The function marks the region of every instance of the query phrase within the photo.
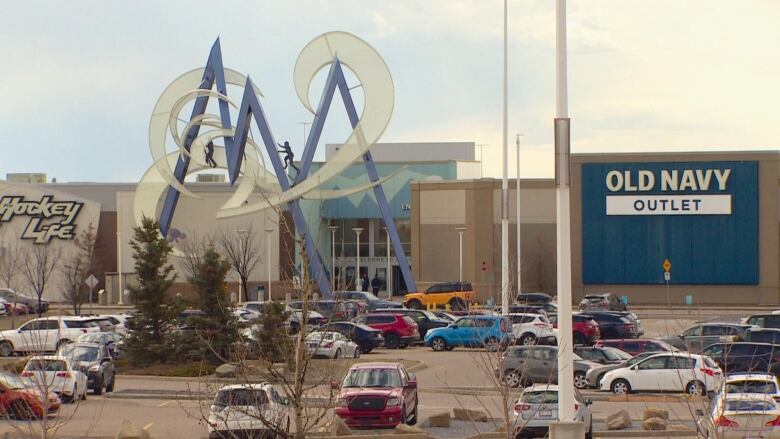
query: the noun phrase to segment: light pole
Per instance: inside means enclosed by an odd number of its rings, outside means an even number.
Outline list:
[[[245,251],[245,247],[242,247],[246,244],[244,240],[244,235],[248,232],[244,229],[237,229],[235,230],[239,237],[240,241],[239,240],[240,250],[243,255]],[[243,281],[239,272],[238,293],[238,302],[239,304],[243,303],[242,298]],[[244,294],[248,295],[248,290]]]
[[[305,146],[307,138],[306,135],[306,129],[307,125],[311,125],[311,122],[299,122],[297,123],[303,126],[303,142],[304,146]]]
[[[386,226],[382,228],[384,229],[386,236],[386,253],[387,261],[386,284],[387,292],[388,296],[388,300],[392,300],[392,275],[391,270],[392,266],[391,262],[390,241],[390,237],[389,232]]]
[[[354,276],[355,284],[355,291],[361,291],[362,289],[360,283],[363,279],[360,279],[360,234],[364,229],[359,227],[351,228],[356,234],[357,239],[356,254],[356,271]]]
[[[503,167],[502,190],[501,219],[501,272],[502,314],[505,315],[509,313],[509,245],[508,237],[509,229],[508,206],[508,78],[507,55],[507,35],[508,31],[507,20],[507,0],[504,0],[504,11],[503,56]]]
[[[463,253],[463,232],[468,229],[465,227],[458,227],[453,230],[457,231],[459,238],[459,282],[463,281],[462,277],[463,271],[463,257],[462,259]]]
[[[336,232],[339,228],[339,226],[330,225],[329,228],[331,232],[331,245],[332,249],[331,254],[332,258],[331,259],[331,291],[335,291],[335,253],[336,255],[335,248],[335,236]]]
[[[477,148],[478,146],[480,150],[480,178],[483,178],[483,148],[488,145],[486,144],[476,144]]]
[[[116,231],[117,241],[117,263],[118,285],[118,294],[119,296],[118,301],[118,305],[124,305],[123,297],[122,278],[122,260],[121,256],[122,250],[122,244],[121,231]]]
[[[264,229],[266,235],[267,259],[267,265],[268,297],[268,301],[272,303],[272,290],[271,267],[272,263],[271,258],[271,235],[274,231],[273,228],[268,227]]]
[[[524,134],[517,134],[516,140],[517,150],[517,167],[516,190],[516,206],[517,228],[516,235],[517,233],[517,253],[516,257],[517,265],[517,292],[518,294],[522,292],[522,286],[521,279],[522,275],[521,270],[521,201],[520,190],[521,186],[520,171],[520,138]]]

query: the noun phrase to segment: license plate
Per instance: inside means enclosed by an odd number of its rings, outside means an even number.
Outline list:
[[[744,438],[742,439],[763,439],[763,436],[759,435],[747,435],[742,437]]]
[[[540,410],[539,414],[541,418],[542,417],[552,417],[552,411],[550,410]]]

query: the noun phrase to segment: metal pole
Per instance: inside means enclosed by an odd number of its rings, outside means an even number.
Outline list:
[[[570,403],[575,399],[573,376],[572,291],[571,278],[570,193],[569,157],[570,153],[570,134],[567,104],[567,60],[566,37],[566,0],[556,0],[556,37],[555,70],[556,104],[555,133],[556,168],[557,234],[557,273],[558,295],[558,318],[559,330],[558,347],[559,421],[570,422],[575,420],[574,405]]]
[[[459,240],[459,282],[463,282],[463,257],[462,259],[463,253],[463,232],[467,229],[464,227],[459,227],[454,229],[458,232]]]
[[[507,34],[508,30],[507,21],[507,0],[504,0],[504,23],[503,46],[503,162],[501,228],[501,272],[502,314],[509,314],[509,244],[508,237],[509,229],[508,206],[508,79],[507,56]]]
[[[360,235],[364,228],[353,228],[353,230],[356,234],[357,238],[356,266],[356,271],[354,276],[355,284],[355,291],[360,291],[362,290],[361,286],[362,280],[360,277]]]
[[[272,228],[265,228],[266,236],[267,258],[267,270],[268,292],[268,301],[272,303],[272,281],[271,274],[272,272],[271,267],[272,263],[271,258],[271,241],[270,236],[274,229]]]
[[[484,146],[487,146],[487,144],[478,144],[475,146],[479,147],[480,151],[480,178],[482,178],[484,177],[483,168],[483,152]]]
[[[386,283],[388,298],[388,300],[392,300],[392,275],[391,268],[392,270],[390,247],[390,234],[387,227],[382,227],[386,235],[386,246],[387,266]]]
[[[118,301],[118,305],[124,305],[123,299],[122,276],[122,260],[121,256],[122,250],[122,244],[121,231],[116,231],[117,239],[117,262],[118,284],[118,292],[119,296]],[[120,228],[119,223],[117,228]]]
[[[517,236],[517,247],[516,251],[517,275],[516,282],[518,294],[522,292],[522,284],[521,280],[522,276],[521,265],[521,217],[521,201],[520,190],[521,186],[520,169],[520,138],[523,134],[517,134],[516,142],[517,148],[517,162],[516,195],[516,206],[517,228],[516,234]]]
[[[337,226],[329,226],[331,233],[331,245],[332,249],[331,268],[331,290],[335,292],[335,244],[335,234],[339,227]]]

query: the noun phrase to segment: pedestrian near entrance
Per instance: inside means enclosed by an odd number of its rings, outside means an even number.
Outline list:
[[[371,281],[371,285],[372,289],[374,295],[377,295],[379,291],[381,283],[379,277],[378,279],[378,274],[375,274],[375,275]]]
[[[364,293],[369,291],[369,282],[368,275],[365,273],[362,274],[361,285],[361,289]]]

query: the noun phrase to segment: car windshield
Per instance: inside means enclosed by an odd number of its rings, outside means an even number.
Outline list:
[[[428,319],[433,320],[439,320],[440,318],[438,317],[433,313],[429,311],[423,310],[421,311]]]
[[[631,358],[627,361],[628,366],[632,366],[637,363],[652,355],[653,355],[657,354],[654,352],[644,352],[646,353],[641,353]]]
[[[587,295],[589,296],[585,296],[584,299],[587,302],[595,302],[604,301],[606,297],[593,295]]]
[[[17,376],[5,373],[1,373],[0,376],[0,384],[1,384],[10,389],[16,390],[25,389],[26,387],[25,383]]]
[[[777,393],[777,387],[774,382],[765,380],[745,380],[741,381],[731,382],[725,385],[725,392],[729,394],[748,393],[756,393],[773,394]]]
[[[750,400],[738,399],[740,400],[728,400],[725,405],[725,410],[729,411],[744,412],[767,411],[775,410],[776,406],[775,404],[768,401]]]
[[[401,378],[398,369],[367,369],[354,369],[349,371],[343,382],[343,388],[366,387],[385,387],[396,388],[401,387]]]
[[[268,399],[266,394],[263,390],[249,389],[231,389],[229,390],[223,390],[219,391],[215,399],[214,405],[218,407],[237,406],[252,406],[256,407],[264,405],[268,403]]]
[[[603,351],[608,360],[612,361],[627,360],[631,359],[632,357],[631,355],[619,349],[607,347]]]
[[[306,337],[307,341],[313,341],[318,342],[322,340],[331,340],[335,338],[335,334],[332,332],[313,332]]]
[[[553,404],[558,402],[558,391],[547,391],[533,391],[524,393],[521,398],[523,402],[530,404]]]
[[[65,362],[60,360],[49,360],[31,359],[25,367],[25,370],[30,371],[39,371],[52,372],[63,371],[67,370]]]
[[[72,361],[79,362],[93,362],[97,360],[99,352],[97,347],[88,346],[84,346],[64,345],[60,351],[60,355],[68,358]]]
[[[377,301],[381,300],[380,299],[372,293],[368,292],[362,292],[364,298],[370,302]]]

